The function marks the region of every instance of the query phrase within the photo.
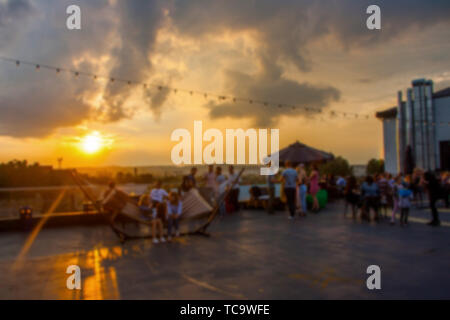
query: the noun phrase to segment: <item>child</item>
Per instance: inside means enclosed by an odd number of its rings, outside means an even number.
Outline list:
[[[162,229],[162,222],[161,220],[165,218],[165,212],[163,212],[159,217],[158,212],[165,210],[165,205],[163,201],[168,197],[168,193],[163,189],[161,187],[162,183],[159,179],[156,183],[155,188],[151,191],[150,195],[151,201],[151,206],[153,214],[153,219],[156,219],[160,221],[161,225],[161,231]],[[161,242],[165,242],[162,231],[160,233],[160,240]],[[159,241],[155,238],[154,242],[156,243]]]
[[[161,205],[162,205],[164,200],[168,197],[168,193],[163,189],[161,187],[162,184],[160,180],[158,180],[155,185],[155,188],[151,191],[150,195],[151,199],[151,206],[153,210],[153,215],[157,214],[157,211]]]
[[[172,237],[172,229],[174,226],[175,232],[175,236],[178,237],[180,236],[179,229],[179,222],[182,212],[182,202],[179,198],[179,195],[175,192],[170,192],[169,197],[167,204],[168,228],[168,240],[171,241]]]
[[[161,219],[159,219],[155,213],[151,214],[152,213],[152,209],[150,205],[150,197],[146,194],[145,194],[141,196],[139,200],[138,205],[142,212],[147,215],[150,215],[152,230],[153,239],[153,243],[165,242],[165,240],[163,236],[163,227]],[[158,242],[158,239],[156,235],[157,228],[159,232],[159,236],[160,240]]]
[[[401,214],[400,221],[400,225],[406,225],[408,222],[408,218],[409,210],[411,206],[411,202],[413,198],[413,193],[409,186],[407,182],[403,182],[398,192],[398,198],[399,206]]]

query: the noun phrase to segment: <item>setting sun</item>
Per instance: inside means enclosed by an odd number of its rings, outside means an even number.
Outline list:
[[[106,142],[99,132],[93,132],[81,138],[81,147],[84,152],[88,154],[91,154],[99,152],[102,148],[106,146]]]

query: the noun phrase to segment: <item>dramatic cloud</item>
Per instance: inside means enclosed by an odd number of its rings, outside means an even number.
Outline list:
[[[60,1],[53,3],[46,1],[27,2],[19,0],[0,3],[0,37],[13,31],[22,35],[20,41],[10,36],[7,45],[2,46],[5,42],[0,42],[0,55],[7,56],[80,70],[84,70],[114,77],[143,81],[151,78],[151,66],[149,57],[152,53],[156,34],[164,15],[161,5],[156,1],[120,1],[114,6],[108,0],[86,1],[77,1],[82,9],[82,31],[70,31],[65,28],[66,7],[74,1]],[[79,124],[86,120],[110,122],[132,117],[135,110],[142,109],[141,105],[127,107],[126,103],[136,88],[117,81],[102,83],[83,77],[76,78],[62,73],[59,80],[51,72],[44,70],[35,73],[32,67],[7,65],[2,64],[0,82],[0,134],[19,137],[42,137],[51,133],[57,128]],[[143,96],[148,108],[159,111],[168,94],[146,91]],[[96,95],[100,95],[100,102],[94,105],[93,101]],[[25,24],[25,18],[29,23]]]
[[[34,11],[33,7],[29,0],[8,0],[6,1],[0,1],[0,49],[5,46],[15,38],[20,31],[21,28],[32,15]]]
[[[0,0],[0,55],[16,57],[91,71],[118,77],[151,82],[155,79],[168,84],[172,81],[168,74],[156,74],[152,61],[157,49],[158,33],[163,29],[174,33],[177,37],[206,47],[210,40],[229,34],[238,35],[242,34],[251,39],[255,47],[253,53],[241,53],[258,71],[246,73],[224,64],[214,72],[225,75],[225,88],[218,87],[215,91],[251,98],[305,106],[320,110],[339,100],[342,95],[336,83],[331,83],[325,78],[319,83],[286,75],[291,70],[306,76],[313,73],[320,62],[315,60],[310,51],[310,45],[331,37],[339,47],[329,50],[364,50],[370,54],[370,49],[388,45],[388,41],[405,37],[413,38],[416,32],[440,24],[449,25],[450,0],[421,1],[417,0],[377,1],[382,10],[382,31],[368,31],[365,26],[366,9],[373,1],[273,0],[246,1],[234,0],[165,0],[144,1],[80,0],[76,1],[18,0]],[[133,117],[137,110],[150,109],[157,118],[163,113],[163,107],[169,96],[169,91],[149,91],[118,82],[96,83],[87,79],[62,78],[55,82],[54,76],[18,71],[14,67],[0,68],[0,134],[21,137],[46,135],[58,128],[78,124],[86,120],[112,122]],[[249,118],[259,125],[274,124],[282,115],[297,116],[302,111],[226,102],[209,104],[211,118]],[[65,28],[65,8],[71,4],[81,5],[83,22],[81,31],[70,31]],[[366,84],[372,78],[369,74],[359,81]],[[182,59],[189,59],[184,52],[178,52]],[[189,70],[196,74],[200,70]]]
[[[258,43],[256,59],[260,62],[260,72],[256,75],[228,72],[226,78],[228,92],[237,96],[249,97],[305,106],[319,110],[338,100],[340,96],[339,91],[332,86],[318,87],[307,82],[300,83],[284,78],[284,69],[279,66],[281,61],[285,66],[290,64],[304,73],[313,70],[313,60],[308,51],[308,44],[327,36],[334,36],[345,49],[371,47],[387,41],[402,34],[407,34],[416,28],[428,27],[441,23],[449,24],[450,1],[431,1],[426,4],[419,0],[381,1],[377,3],[382,9],[383,31],[370,32],[366,27],[366,9],[373,1],[320,1],[302,0],[277,2],[269,0],[254,1],[222,0],[212,1],[192,0],[190,1],[176,1],[172,14],[174,23],[182,35],[197,39],[227,32],[249,32]],[[239,103],[233,104],[226,102],[221,104],[209,103],[211,117],[253,118],[256,124],[266,125],[275,123],[281,115],[297,115],[301,113],[301,109],[279,108],[272,106],[251,105]],[[367,83],[370,79],[362,79]]]
[[[233,71],[226,72],[226,80],[227,90],[234,93],[239,97],[259,97],[260,101],[264,102],[268,102],[267,105],[256,103],[225,101],[227,102],[217,104],[212,102],[209,105],[211,118],[220,118],[224,117],[239,118],[249,118],[253,119],[256,126],[263,127],[269,127],[277,122],[282,115],[291,116],[306,115],[310,115],[318,113],[331,102],[336,101],[340,98],[340,92],[336,89],[330,86],[323,87],[310,85],[306,82],[300,83],[280,77],[281,69],[273,65],[263,65],[262,71],[255,75],[248,75],[244,73]],[[286,104],[299,106],[309,108],[308,112],[304,109],[285,106],[280,107],[275,104],[271,104],[271,102],[282,102]]]
[[[114,68],[109,72],[113,75],[120,75],[123,77],[127,77],[139,82],[145,82],[152,68],[149,55],[153,52],[158,30],[161,26],[164,20],[164,9],[163,5],[164,1],[119,1],[116,9],[119,14],[119,25],[117,29],[119,30],[120,46],[112,51],[114,62]],[[128,98],[132,89],[131,87],[110,83],[104,92],[107,121],[115,121],[120,120],[127,115],[132,115],[132,110],[124,110],[124,104]],[[167,96],[159,94],[151,99],[152,94],[147,91],[144,94],[145,100],[153,110],[158,110]]]

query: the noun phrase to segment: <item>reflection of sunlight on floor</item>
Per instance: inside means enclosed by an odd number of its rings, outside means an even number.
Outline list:
[[[323,272],[312,274],[305,274],[301,273],[289,274],[289,278],[294,279],[306,281],[310,286],[317,286],[321,288],[327,288],[330,283],[345,283],[350,284],[361,285],[365,282],[360,279],[355,279],[347,277],[344,277],[337,275],[336,270],[332,268],[325,268]]]
[[[91,300],[102,299],[120,299],[120,296],[117,283],[117,278],[115,268],[111,266],[106,268],[102,264],[103,257],[110,258],[111,252],[116,257],[120,257],[122,254],[122,248],[118,247],[115,247],[109,250],[106,248],[95,249],[87,253],[87,268],[93,268],[94,274],[84,279],[82,286],[83,299]]]

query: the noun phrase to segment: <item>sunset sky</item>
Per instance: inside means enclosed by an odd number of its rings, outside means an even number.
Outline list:
[[[450,1],[393,0],[388,1],[254,0],[167,0],[155,1],[87,0],[83,1],[13,0],[0,0],[0,56],[75,69],[101,75],[200,91],[310,107],[323,112],[314,118],[300,109],[266,107],[259,105],[188,94],[73,76],[0,61],[0,162],[15,159],[26,159],[56,166],[58,157],[64,157],[64,166],[145,165],[170,164],[170,150],[176,143],[170,141],[171,132],[179,127],[193,130],[193,120],[203,120],[204,128],[279,128],[281,148],[297,140],[312,146],[343,156],[354,164],[364,164],[372,157],[382,157],[382,123],[374,117],[375,111],[395,105],[397,91],[406,89],[414,78],[428,78],[434,81],[436,90],[450,86]],[[366,8],[371,4],[379,4],[382,16],[382,29],[373,31],[366,28]],[[66,29],[66,7],[72,4],[80,5],[82,15],[82,30]],[[369,120],[329,116],[329,110],[370,114]]]

